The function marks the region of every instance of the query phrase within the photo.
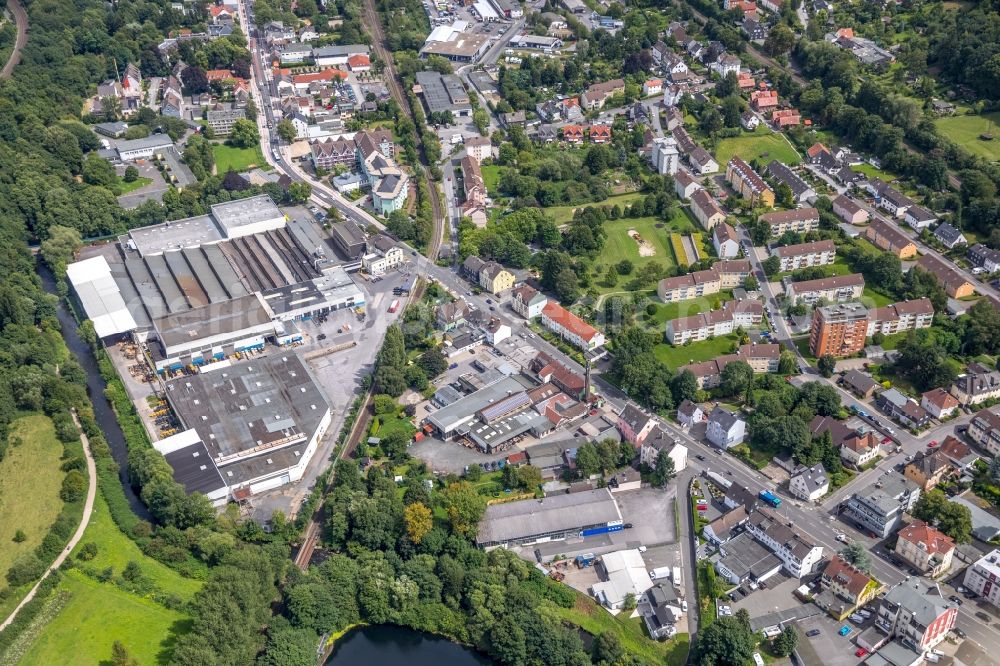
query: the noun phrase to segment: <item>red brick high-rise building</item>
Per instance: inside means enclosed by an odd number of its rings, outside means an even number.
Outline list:
[[[868,311],[862,304],[854,302],[816,308],[813,313],[810,337],[810,349],[816,358],[826,355],[841,357],[851,356],[864,348],[868,325]]]

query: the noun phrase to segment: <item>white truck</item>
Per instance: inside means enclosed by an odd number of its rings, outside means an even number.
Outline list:
[[[659,567],[652,569],[649,573],[651,580],[656,580],[670,578],[671,574],[671,567]]]

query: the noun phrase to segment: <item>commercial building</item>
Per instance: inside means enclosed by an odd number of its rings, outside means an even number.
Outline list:
[[[605,580],[592,586],[591,591],[596,600],[610,610],[620,610],[629,594],[637,599],[654,585],[648,574],[641,554],[638,549],[609,552],[599,558],[597,568]]]
[[[540,321],[544,326],[575,346],[586,351],[594,350],[604,345],[605,341],[605,335],[554,301],[548,301],[542,310]]]
[[[300,479],[331,421],[331,410],[322,392],[313,380],[310,372],[296,354],[274,354],[234,364],[225,361],[205,366],[200,373],[168,381],[165,386],[166,398],[184,428],[183,437],[160,440],[153,445],[172,463],[176,479],[189,490],[203,492],[216,502],[223,502],[230,495],[241,491],[256,494]]]
[[[771,236],[779,236],[787,231],[802,233],[818,230],[819,226],[819,211],[815,208],[798,208],[787,211],[777,211],[763,214],[757,219],[769,225]]]
[[[828,302],[844,302],[859,299],[863,294],[865,282],[862,273],[842,275],[825,278],[796,282],[785,278],[785,293],[789,301],[794,304],[802,303],[811,304],[822,299]]]
[[[788,573],[797,578],[812,573],[822,558],[823,548],[802,532],[794,528],[791,523],[783,522],[778,514],[766,508],[759,508],[752,512],[745,526],[746,531],[765,546],[779,558]]]
[[[876,217],[865,231],[865,238],[881,249],[893,253],[902,260],[912,259],[917,253],[917,247],[913,241],[894,226]]]
[[[911,577],[890,589],[882,599],[875,621],[875,628],[905,645],[914,646],[918,653],[931,649],[943,640],[949,631],[954,628],[957,615],[957,605],[947,600],[936,583],[920,577]]]
[[[476,543],[483,548],[516,546],[544,541],[552,541],[620,530],[623,525],[621,513],[609,489],[601,489],[489,505],[479,524]]]
[[[121,162],[129,162],[152,157],[157,154],[174,149],[174,142],[165,134],[155,134],[143,138],[128,140],[120,140],[115,142],[115,149]]]
[[[893,471],[878,480],[865,489],[854,492],[842,510],[845,516],[850,519],[863,530],[874,534],[880,539],[888,536],[899,527],[903,514],[910,512],[920,496],[920,488],[899,473]]]
[[[755,301],[746,300],[742,301],[727,301],[721,309],[668,321],[666,325],[666,340],[676,346],[689,341],[699,341],[728,334],[740,327],[747,329],[760,324],[763,318],[764,308],[762,304]]]
[[[781,262],[780,267],[781,272],[796,270],[800,268],[832,264],[836,256],[836,247],[833,240],[822,240],[813,242],[784,246],[775,247],[771,252],[772,256],[777,256]]]
[[[934,578],[950,570],[955,549],[955,540],[920,519],[916,519],[898,532],[895,554],[921,573]]]
[[[779,572],[783,565],[782,560],[762,544],[757,541],[748,533],[744,532],[719,546],[719,554],[713,558],[714,566],[719,575],[732,585],[738,585],[749,582],[756,584],[766,580]]]
[[[315,65],[323,67],[349,65],[353,57],[364,55],[370,57],[370,49],[367,45],[361,44],[352,44],[350,45],[328,45],[314,48],[311,53]]]
[[[378,234],[368,244],[368,250],[362,257],[362,269],[370,275],[381,275],[399,266],[404,261],[404,254],[402,250],[392,238],[383,234]]]
[[[736,191],[753,206],[761,205],[767,207],[774,207],[774,192],[761,177],[743,160],[739,156],[734,156],[727,165],[726,174],[726,180]]]
[[[813,312],[810,334],[810,350],[815,358],[828,355],[837,357],[850,356],[863,350],[868,327],[868,311],[860,302],[818,307]]]
[[[455,21],[452,25],[437,26],[428,36],[420,52],[420,57],[425,58],[431,55],[437,55],[458,62],[470,62],[481,56],[488,49],[491,42],[487,35],[474,34],[467,31],[469,24],[465,21]]]
[[[452,113],[454,117],[459,118],[471,116],[472,108],[469,95],[461,81],[457,76],[451,74],[443,75],[435,71],[422,71],[416,73],[416,80],[418,88],[414,91],[422,95],[429,113]]]
[[[960,299],[973,295],[975,291],[974,285],[953,268],[933,255],[925,254],[917,262],[916,267],[924,271],[935,275],[950,297]]]
[[[967,568],[964,579],[964,586],[996,607],[1000,605],[1000,565],[1000,549],[994,549]]]

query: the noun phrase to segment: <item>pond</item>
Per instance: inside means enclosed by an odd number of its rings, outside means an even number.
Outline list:
[[[491,666],[495,663],[475,651],[443,638],[395,626],[370,626],[353,630],[340,639],[325,666],[356,666],[360,664],[376,664],[380,666],[485,666]]]

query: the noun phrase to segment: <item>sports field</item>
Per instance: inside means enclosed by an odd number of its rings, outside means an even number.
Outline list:
[[[979,115],[959,115],[935,119],[935,125],[939,132],[973,154],[993,161],[1000,160],[1000,112],[992,112]],[[994,136],[993,140],[984,140],[979,137],[985,134]]]

